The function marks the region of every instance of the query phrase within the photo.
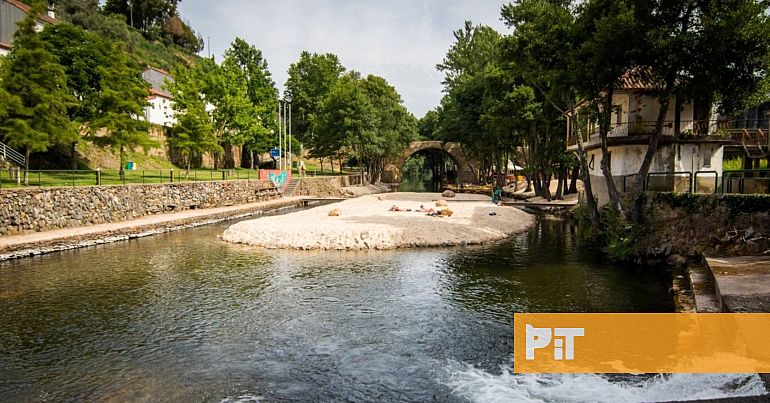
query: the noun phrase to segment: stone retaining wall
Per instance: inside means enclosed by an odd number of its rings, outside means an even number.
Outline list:
[[[192,182],[160,184],[39,188],[4,189],[0,192],[0,235],[14,235],[55,229],[86,226],[104,223],[124,221],[148,215],[185,210],[221,207],[274,199],[278,197],[274,192],[269,191],[273,186],[270,181],[250,180],[234,181]]]
[[[351,175],[347,176],[321,177],[305,177],[300,179],[293,196],[339,197],[348,197],[342,188],[349,186],[354,186],[361,183],[360,176],[356,175]]]

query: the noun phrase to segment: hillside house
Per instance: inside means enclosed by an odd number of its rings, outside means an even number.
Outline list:
[[[682,105],[673,99],[666,114],[659,148],[651,163],[648,190],[688,192],[694,180],[697,192],[715,192],[715,177],[721,178],[724,146],[732,141],[722,128],[722,123],[711,105],[697,102]],[[617,189],[620,193],[629,189],[641,166],[660,108],[658,101],[646,93],[650,88],[641,81],[626,77],[615,91],[612,101],[614,106],[608,138],[611,172]],[[601,171],[602,150],[598,127],[595,122],[586,122],[583,132],[583,142],[586,150],[593,192],[601,205],[608,201],[607,183]],[[568,119],[567,134],[567,151],[577,152],[577,132]],[[579,105],[571,113],[581,114]]]
[[[141,73],[145,80],[149,82],[151,86],[150,90],[151,94],[147,99],[151,105],[147,106],[145,110],[145,115],[148,122],[158,125],[167,127],[171,127],[176,121],[172,107],[173,97],[167,90],[163,88],[166,80],[173,82],[174,78],[171,74],[165,71],[151,67],[148,67]]]
[[[18,28],[16,24],[24,19],[31,8],[30,6],[17,0],[0,0],[0,55],[5,55],[9,53],[12,45],[14,34]],[[45,25],[54,24],[58,22],[54,17],[54,10],[49,10],[47,14],[39,15],[37,19],[37,30],[42,30]]]

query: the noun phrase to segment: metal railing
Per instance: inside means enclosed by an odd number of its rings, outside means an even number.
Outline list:
[[[186,178],[184,170],[125,170],[122,175],[120,170],[34,170],[26,171],[19,169],[11,169],[7,170],[0,170],[0,188],[24,186],[25,173],[27,178],[27,186],[36,187],[115,185],[165,183],[190,182],[201,181],[246,180],[259,179],[258,171],[246,170],[218,170],[204,171],[192,170]]]
[[[692,178],[693,176],[691,171],[676,171],[672,172],[649,172],[645,178],[644,191],[650,191],[650,179],[654,177],[663,177],[664,183],[654,183],[656,191],[678,191],[678,188],[682,189],[682,186],[678,186],[677,177],[685,175],[687,178],[687,184],[685,192],[689,194],[692,190],[693,183]]]
[[[723,172],[721,187],[721,193],[758,194],[766,194],[770,193],[770,169],[746,169],[744,170],[727,170]]]
[[[14,149],[9,147],[0,141],[0,155],[4,160],[12,162],[20,167],[24,167],[26,164],[26,157]]]
[[[716,135],[726,134],[730,132],[730,122],[688,120],[690,121],[678,121],[678,132],[677,130],[677,121],[663,121],[660,133],[664,136],[673,136],[677,135],[685,137]],[[633,122],[614,123],[610,125],[607,135],[609,137],[622,137],[642,135],[649,135],[655,133],[656,121],[639,121]],[[592,125],[583,135],[584,142],[591,138],[599,136],[599,129],[597,125]],[[577,134],[573,131],[568,139],[568,145],[575,145]]]

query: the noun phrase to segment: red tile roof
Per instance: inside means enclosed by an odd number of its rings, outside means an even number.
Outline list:
[[[31,8],[30,6],[26,4],[16,0],[3,0],[6,2],[18,8],[26,13],[28,13]],[[36,17],[40,20],[51,24],[55,24],[59,21],[51,17],[46,14],[41,14]]]
[[[143,71],[149,70],[153,70],[161,73],[171,77],[173,78],[174,76],[168,72],[161,69],[156,68],[151,66],[149,66]]]
[[[12,47],[13,46],[2,42],[0,42],[0,48],[1,48],[9,49],[9,51]]]
[[[150,88],[149,91],[153,96],[158,96],[172,100],[175,98],[171,95],[155,90]],[[150,99],[152,98],[147,98]]]

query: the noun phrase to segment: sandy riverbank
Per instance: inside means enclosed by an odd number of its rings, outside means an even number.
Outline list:
[[[461,194],[447,200],[453,215],[449,217],[433,217],[415,211],[422,203],[427,208],[440,209],[445,207],[435,207],[435,200],[442,197],[436,193],[390,193],[387,200],[379,201],[377,195],[366,196],[290,214],[240,222],[227,229],[222,237],[225,241],[269,248],[351,250],[477,244],[501,239],[524,230],[535,221],[530,215],[516,208],[494,206],[488,197]],[[413,211],[392,212],[387,210],[394,204],[403,209],[412,209]],[[332,209],[340,209],[340,216],[327,216]],[[497,214],[490,216],[491,210]]]

